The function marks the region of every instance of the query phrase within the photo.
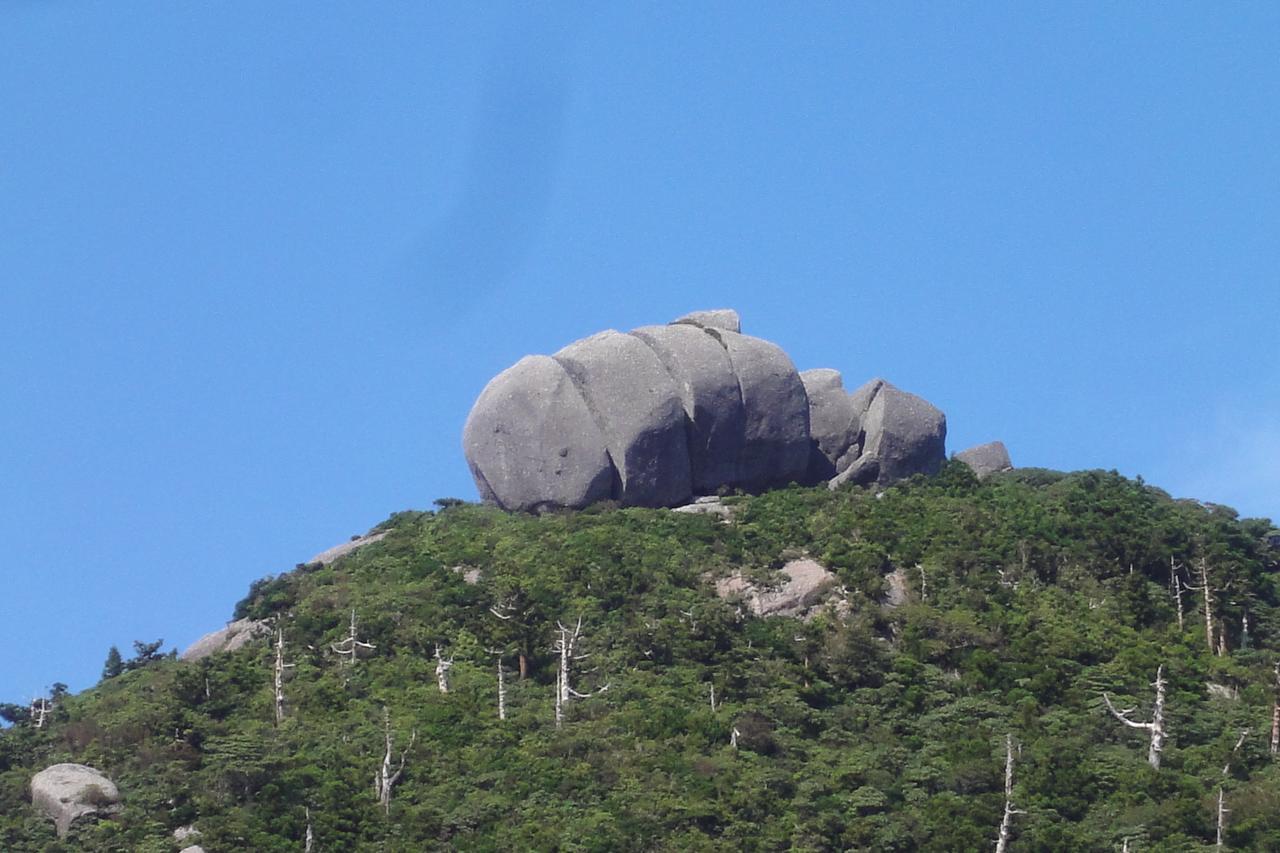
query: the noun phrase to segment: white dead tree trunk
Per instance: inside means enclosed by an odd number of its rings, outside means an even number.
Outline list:
[[[1011,734],[1006,734],[1005,801],[1004,811],[995,848],[995,853],[1006,853],[1011,835],[1012,820],[1015,815],[1026,814],[1024,810],[1015,808],[1012,801],[1014,760],[1012,738]]]
[[[1178,626],[1180,633],[1184,628],[1184,615],[1183,596],[1184,586],[1181,580],[1179,572],[1181,567],[1177,565],[1172,555],[1170,561],[1170,582],[1172,593],[1176,603],[1176,607]]]
[[[497,710],[499,720],[506,720],[506,701],[505,672],[503,664],[503,658],[506,653],[504,650],[491,648],[486,650],[489,654],[494,655],[496,660],[497,680]]]
[[[717,710],[717,703],[714,682],[710,683],[710,706],[713,713]]]
[[[1280,752],[1280,660],[1275,665],[1275,678],[1270,746],[1270,753],[1273,758]]]
[[[389,814],[390,801],[393,789],[400,779],[404,769],[408,753],[412,748],[416,740],[416,728],[412,734],[408,746],[401,752],[398,766],[393,772],[392,767],[392,755],[393,749],[389,710],[384,706],[384,724],[385,750],[380,769],[375,774],[375,789],[379,802],[384,809],[384,813]]]
[[[314,844],[314,837],[310,810],[308,806],[305,810],[306,816],[306,827],[304,839],[304,853],[312,853]]]
[[[449,677],[448,673],[453,664],[453,658],[446,659],[442,656],[441,647],[437,644],[435,647],[435,654],[436,666],[435,670],[439,691],[444,694],[448,694],[450,686]]]
[[[557,728],[562,726],[565,707],[574,699],[586,698],[605,692],[610,688],[608,684],[590,693],[581,693],[572,688],[572,669],[576,663],[589,657],[576,650],[582,635],[582,619],[580,615],[574,628],[570,629],[561,622],[557,622],[558,636],[553,645],[553,651],[558,654],[559,660],[557,675],[555,703],[555,723]]]
[[[1225,783],[1230,771],[1230,763],[1243,744],[1248,734],[1248,730],[1244,729],[1241,733],[1233,749],[1230,757],[1222,770],[1223,781],[1219,784],[1216,826],[1216,849],[1223,849],[1225,845],[1224,838],[1226,826],[1226,816],[1230,811],[1225,805]]]
[[[1139,722],[1128,718],[1136,709],[1132,708],[1117,710],[1106,693],[1102,694],[1106,706],[1115,717],[1129,727],[1148,730],[1150,734],[1148,761],[1153,768],[1159,769],[1165,738],[1164,711],[1166,682],[1163,676],[1163,664],[1158,669],[1154,685],[1156,693],[1151,722]]]
[[[376,645],[360,641],[358,637],[356,614],[352,608],[348,635],[341,643],[331,644],[333,651],[340,655],[349,657],[349,664],[354,666],[358,659],[358,652],[362,649],[373,650]]]
[[[32,701],[30,709],[31,718],[33,722],[33,726],[38,729],[42,729],[46,721],[49,712],[52,708],[49,702],[46,698],[42,697]]]
[[[276,651],[274,667],[274,684],[275,722],[278,727],[284,719],[284,702],[283,683],[286,670],[294,668],[295,664],[284,662],[284,644],[282,627],[277,629]]]
[[[735,726],[731,730],[730,746],[734,749],[738,749],[738,741],[741,734],[739,729]]]
[[[1206,641],[1210,653],[1223,653],[1215,645],[1215,631],[1212,600],[1213,592],[1208,579],[1207,570],[1207,560],[1202,557],[1199,564],[1199,571],[1201,583],[1199,587],[1187,586],[1190,590],[1202,592],[1203,596],[1203,609],[1205,625]]]

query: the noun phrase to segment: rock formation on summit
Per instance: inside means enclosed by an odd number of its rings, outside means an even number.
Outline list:
[[[35,774],[30,783],[31,799],[34,806],[54,822],[57,834],[60,838],[65,837],[73,823],[82,816],[93,814],[108,814],[119,810],[120,795],[116,785],[100,771],[86,765],[71,763],[59,763],[46,768]]]
[[[1011,459],[1005,445],[1000,441],[992,441],[954,454],[955,459],[968,465],[979,479],[983,479],[993,474],[1012,469]]]
[[[759,491],[792,483],[885,484],[919,473],[934,474],[945,459],[945,416],[929,403],[878,378],[847,394],[840,373],[826,368],[799,373],[785,352],[772,342],[742,334],[737,311],[722,309],[689,313],[666,326],[644,326],[627,333],[609,330],[570,344],[551,356],[529,355],[488,382],[463,427],[464,452],[483,500],[514,511],[583,507],[608,498],[630,506],[669,507],[725,489]]]

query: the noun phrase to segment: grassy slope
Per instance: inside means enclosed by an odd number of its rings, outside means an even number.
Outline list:
[[[1280,776],[1266,749],[1280,624],[1274,554],[1258,542],[1269,523],[1237,520],[1229,510],[1178,501],[1112,473],[1015,472],[980,485],[959,465],[876,495],[795,488],[740,499],[735,524],[663,511],[609,508],[531,518],[468,505],[391,517],[389,537],[327,568],[296,571],[255,584],[237,614],[280,620],[290,652],[289,719],[274,727],[270,652],[263,643],[199,663],[157,662],[66,700],[51,728],[14,727],[0,735],[0,850],[172,850],[171,828],[195,821],[205,850],[299,850],[309,807],[319,849],[758,850],[788,849],[965,850],[991,847],[1003,806],[1003,742],[1007,731],[1022,745],[1017,767],[1015,850],[1110,850],[1131,836],[1134,849],[1191,850],[1211,842],[1220,773],[1242,728],[1251,729],[1225,780],[1233,847],[1280,850]],[[714,598],[704,577],[738,568],[763,575],[804,551],[839,572],[854,608],[848,619],[757,620]],[[81,822],[62,844],[25,799],[32,770],[63,759],[94,765],[118,782],[127,807],[115,820]],[[1207,556],[1232,654],[1211,656],[1197,612],[1178,632],[1168,588],[1170,555],[1186,563]],[[563,730],[552,725],[553,627],[582,614],[590,658],[579,689],[609,684],[608,693],[573,704]],[[1169,746],[1160,772],[1147,767],[1144,736],[1107,716],[1099,695],[1105,689],[1146,714],[1155,668],[1163,663],[1169,676]],[[376,805],[371,780],[382,755],[382,707],[387,707],[398,747],[418,732],[388,817]],[[531,677],[509,680],[509,720],[495,718],[492,646],[527,652]],[[351,668],[328,650],[343,637],[352,607],[374,651]],[[887,571],[905,567],[914,594],[900,609],[881,605]],[[437,642],[455,658],[452,693],[438,693],[431,656]],[[515,603],[517,618],[502,623],[488,612],[494,601]],[[1240,690],[1237,701],[1209,696],[1208,681]],[[481,584],[464,584],[456,566],[482,568]],[[712,683],[724,703],[713,712],[708,699]],[[736,726],[741,748],[727,745]]]

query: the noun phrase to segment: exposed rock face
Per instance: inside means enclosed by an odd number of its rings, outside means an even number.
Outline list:
[[[736,573],[716,582],[716,595],[725,600],[741,600],[752,614],[763,618],[774,617],[796,617],[807,619],[815,615],[838,583],[836,576],[818,563],[808,558],[788,562],[781,570],[784,577],[782,584],[775,588],[761,588]]]
[[[983,479],[995,473],[1009,470],[1013,468],[1009,454],[1004,444],[1000,441],[995,441],[973,447],[955,454],[953,458],[966,464],[972,469],[979,479]]]
[[[709,330],[725,347],[737,377],[746,414],[743,453],[741,458],[740,483],[747,489],[758,490],[804,480],[809,458],[809,408],[804,386],[792,362],[780,348],[768,341],[727,331]]]
[[[464,429],[464,450],[482,499],[511,511],[583,506],[608,498],[632,506],[674,507],[725,488],[758,491],[791,483],[884,484],[918,473],[935,473],[944,458],[945,417],[926,402],[877,378],[848,395],[837,370],[812,370],[801,376],[785,352],[768,341],[741,334],[737,312],[724,309],[690,313],[666,326],[646,326],[625,334],[610,330],[570,344],[552,356],[528,356],[490,381],[473,407]]]
[[[641,327],[631,333],[652,349],[675,382],[686,417],[686,435],[693,489],[696,494],[712,493],[722,485],[735,486],[741,482],[740,459],[743,452],[746,416],[738,381],[727,351],[718,341],[698,326],[678,323],[670,325]]]
[[[314,556],[309,560],[304,565],[328,565],[364,546],[375,543],[386,537],[389,531],[379,531],[381,532],[361,536],[328,549]]]
[[[608,330],[565,347],[554,356],[580,391],[602,434],[620,483],[616,497],[626,505],[665,506],[685,502],[692,494],[689,453],[686,439],[684,410],[674,380],[652,349],[637,337]]]
[[[816,482],[829,479],[837,474],[837,463],[857,441],[859,413],[852,397],[845,392],[840,371],[825,368],[805,371],[800,374],[808,399],[811,443],[807,481]]]
[[[87,814],[105,814],[116,810],[120,801],[119,791],[112,781],[96,769],[81,764],[63,763],[50,766],[35,775],[30,784],[33,805],[54,821],[58,837],[64,837],[75,820]]]
[[[614,472],[602,433],[577,387],[560,363],[548,356],[528,356],[490,381],[474,406],[464,428],[464,450],[482,498],[510,510],[534,510],[546,506],[580,507],[610,497]]]
[[[829,483],[834,489],[846,483],[865,484],[873,482],[883,485],[921,473],[932,475],[937,472],[945,458],[946,421],[943,413],[921,398],[903,391],[882,380],[875,380],[854,393],[855,407],[869,397],[867,409],[859,417],[860,452],[851,458],[849,453],[840,460],[845,469]]]
[[[196,661],[216,653],[235,651],[253,640],[270,634],[271,630],[268,622],[249,619],[242,619],[230,623],[222,629],[206,634],[181,653],[178,658],[185,661]]]

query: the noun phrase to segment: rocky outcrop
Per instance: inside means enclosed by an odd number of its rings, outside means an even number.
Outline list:
[[[919,473],[931,475],[936,473],[945,459],[946,420],[942,412],[918,396],[905,392],[882,380],[875,380],[854,393],[855,409],[867,401],[866,410],[858,415],[859,436],[854,446],[841,460],[842,471],[828,484],[834,489],[846,483],[886,485]]]
[[[482,499],[509,510],[539,511],[550,508],[579,508],[606,498],[631,506],[672,507],[727,489],[758,491],[791,483],[884,484],[918,473],[935,473],[944,458],[945,419],[940,410],[878,378],[847,394],[838,371],[822,369],[799,374],[785,351],[768,341],[742,334],[737,312],[720,309],[689,314],[665,326],[644,326],[626,334],[610,330],[570,344],[551,357],[529,355],[487,383],[464,426],[463,448]]]
[[[196,661],[217,653],[236,651],[255,639],[269,635],[271,631],[269,624],[265,621],[248,619],[241,619],[229,623],[223,628],[205,635],[191,645],[178,656],[183,661]]]
[[[1013,469],[1009,454],[1002,441],[994,441],[973,447],[955,454],[953,458],[969,466],[980,480],[993,474]]]
[[[116,785],[100,771],[82,764],[64,763],[51,766],[34,775],[30,784],[32,804],[53,821],[59,837],[64,837],[74,821],[85,815],[94,814],[109,814],[119,809],[120,795]]]
[[[783,617],[811,618],[831,600],[838,581],[834,574],[810,558],[789,561],[781,570],[782,580],[778,586],[767,586],[754,584],[737,572],[718,581],[715,586],[717,595],[722,599],[741,602],[751,614],[762,618]]]

